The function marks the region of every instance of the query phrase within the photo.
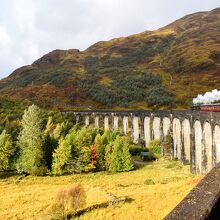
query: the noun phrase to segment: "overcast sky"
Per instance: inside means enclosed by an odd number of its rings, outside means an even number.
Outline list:
[[[125,36],[147,30],[152,30],[157,29],[185,15],[193,12],[210,10],[220,6],[220,0],[0,0],[0,78],[7,76],[14,70],[20,66],[30,64],[44,54],[55,49],[67,49],[76,48],[81,50],[85,49],[95,42],[102,40],[108,40],[116,37]]]

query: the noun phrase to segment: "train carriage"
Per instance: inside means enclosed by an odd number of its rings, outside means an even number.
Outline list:
[[[202,111],[207,112],[220,112],[220,103],[216,103],[214,104],[210,104],[194,105],[192,106],[192,110]]]

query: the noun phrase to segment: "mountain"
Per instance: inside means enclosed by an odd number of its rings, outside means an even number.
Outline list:
[[[45,55],[30,65],[21,67],[15,71],[5,79],[0,80],[0,93],[1,107],[6,102],[13,106],[13,102],[20,103],[27,105],[33,102],[45,108],[54,109],[71,109],[138,108],[142,109],[151,108],[189,108],[193,97],[199,93],[203,93],[212,89],[220,89],[220,8],[207,12],[200,12],[188,15],[166,26],[155,31],[148,31],[130,36],[113,39],[109,41],[102,41],[95,44],[84,51],[80,51],[76,49],[64,50],[55,50]]]

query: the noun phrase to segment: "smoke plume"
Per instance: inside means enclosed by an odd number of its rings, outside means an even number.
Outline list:
[[[211,92],[207,92],[203,95],[199,94],[196,98],[193,98],[193,104],[210,104],[216,102],[220,100],[220,91],[219,91],[216,89],[212,90]]]

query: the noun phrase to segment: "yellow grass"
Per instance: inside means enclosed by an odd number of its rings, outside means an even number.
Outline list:
[[[50,219],[51,206],[58,190],[62,188],[67,188],[76,183],[82,183],[85,188],[87,196],[87,206],[89,206],[111,200],[109,193],[115,196],[121,197],[125,196],[130,197],[132,201],[128,203],[124,203],[109,207],[92,211],[81,216],[80,219],[85,220],[87,219],[92,220],[98,219],[102,220],[107,219],[118,219],[122,220],[137,219],[147,219],[152,220],[161,219],[173,209],[189,191],[193,188],[200,178],[200,177],[190,174],[189,170],[189,166],[182,167],[179,162],[161,160],[145,165],[144,167],[137,170],[125,173],[107,174],[103,172],[87,174],[56,177],[32,177],[30,176],[22,178],[18,175],[0,179],[0,219]],[[143,182],[147,179],[151,179],[156,183],[153,185],[147,185]]]

